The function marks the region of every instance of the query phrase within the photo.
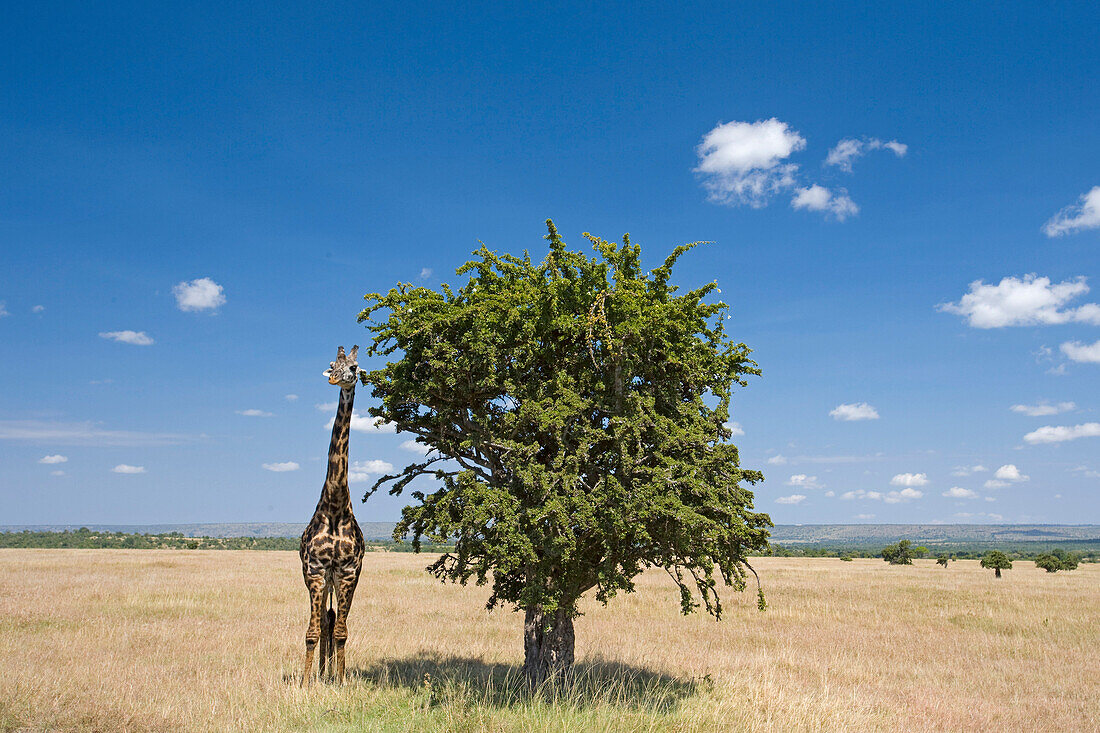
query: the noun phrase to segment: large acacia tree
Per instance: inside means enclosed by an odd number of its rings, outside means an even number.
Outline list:
[[[360,318],[374,335],[369,353],[389,358],[388,364],[362,377],[380,403],[370,414],[416,436],[427,452],[425,459],[377,481],[364,498],[385,484],[396,495],[421,475],[435,478],[435,490],[412,491],[416,502],[405,508],[394,535],[456,544],[427,569],[441,579],[492,585],[488,605],[524,610],[525,675],[532,684],[567,673],[574,659],[574,621],[582,595],[591,590],[604,604],[617,593],[634,591],[634,578],[647,567],[663,567],[678,587],[684,614],[700,606],[720,618],[719,579],[737,591],[745,588],[748,553],[767,547],[769,515],[753,512],[753,494],[744,486],[763,479],[758,471],[742,469],[727,424],[732,389],[759,372],[745,344],[731,342],[726,333],[727,305],[706,300],[717,287],[712,283],[680,294],[669,282],[674,263],[695,244],[677,247],[659,267],[646,273],[640,265],[640,248],[626,237],[618,244],[587,235],[597,256],[569,250],[548,220],[549,252],[542,262],[481,249],[457,272],[469,280],[457,291],[444,284],[439,291],[402,283],[385,294],[369,294]]]

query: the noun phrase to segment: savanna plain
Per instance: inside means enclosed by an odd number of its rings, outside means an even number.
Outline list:
[[[615,597],[607,608],[589,601],[577,623],[577,682],[565,693],[530,696],[519,686],[522,618],[513,612],[485,612],[488,589],[440,584],[422,571],[431,558],[403,553],[368,553],[349,623],[348,682],[344,687],[317,684],[301,690],[294,681],[302,650],[308,603],[296,553],[243,551],[0,550],[0,729],[101,731],[352,730],[382,731],[641,730],[704,731],[1097,731],[1100,719],[1100,564],[1051,575],[1022,560],[999,581],[973,561],[957,561],[942,569],[926,559],[904,568],[869,559],[761,558],[754,563],[764,582],[769,608],[759,613],[754,593],[725,593],[724,619],[680,615],[677,591],[662,570],[640,576],[637,594]]]

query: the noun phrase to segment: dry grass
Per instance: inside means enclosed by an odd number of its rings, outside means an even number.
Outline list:
[[[637,594],[616,599],[606,609],[591,603],[577,625],[581,680],[565,698],[553,700],[523,696],[513,683],[520,658],[520,618],[513,613],[483,611],[487,590],[440,585],[421,572],[427,558],[401,554],[368,554],[350,625],[349,686],[299,689],[287,681],[298,665],[308,603],[295,553],[270,552],[1,550],[0,555],[0,730],[353,730],[396,731],[521,730],[897,730],[1100,730],[1100,564],[1051,576],[1021,561],[999,581],[972,561],[953,562],[946,571],[925,560],[908,569],[873,560],[761,559],[757,565],[768,592],[769,610],[759,614],[752,594],[727,594],[727,618],[679,617],[676,594],[661,572],[642,577]]]

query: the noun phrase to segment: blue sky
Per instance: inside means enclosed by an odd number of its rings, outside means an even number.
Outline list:
[[[451,4],[289,7],[94,3],[9,6],[0,28],[0,383],[0,524],[307,520],[321,487],[335,389],[321,376],[339,345],[367,342],[355,319],[364,295],[402,280],[438,285],[483,241],[494,250],[544,252],[542,220],[550,216],[575,247],[586,230],[611,239],[629,231],[654,265],[679,242],[712,240],[681,261],[679,280],[688,286],[716,278],[732,310],[731,333],[751,346],[764,372],[733,400],[744,465],[765,470],[756,505],[779,522],[1099,522],[1100,500],[1100,46],[1094,41],[1100,13],[1091,3],[897,6],[721,3],[683,9],[575,3],[471,11]],[[350,450],[363,475],[413,458],[401,435],[357,431]],[[395,520],[403,500],[377,495],[356,510],[363,521]]]

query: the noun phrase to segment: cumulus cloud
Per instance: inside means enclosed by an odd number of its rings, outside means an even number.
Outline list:
[[[297,462],[291,461],[281,462],[265,463],[261,465],[263,469],[273,472],[287,472],[299,470],[300,466]]]
[[[1030,444],[1040,444],[1064,442],[1087,437],[1100,437],[1100,423],[1091,422],[1072,426],[1045,426],[1026,434],[1023,439]]]
[[[844,421],[854,421],[879,419],[879,415],[877,409],[865,402],[859,403],[848,403],[840,404],[829,413],[835,420]]]
[[[52,476],[58,476],[58,477],[66,475],[65,471],[61,470],[55,470],[50,472],[51,477]]]
[[[732,436],[741,436],[745,435],[743,427],[739,422],[733,421],[724,423],[724,427],[731,432]]]
[[[757,208],[764,206],[773,193],[792,188],[797,165],[785,162],[793,153],[805,148],[806,142],[797,131],[775,118],[753,122],[734,121],[718,125],[706,134],[696,149],[699,161],[695,171],[700,177],[711,201],[729,205],[747,205]]]
[[[31,308],[32,313],[39,314],[43,312],[46,308],[42,305],[35,305]]]
[[[259,409],[251,408],[252,409],[238,410],[237,409],[236,414],[244,416],[257,417],[272,417],[273,413],[264,411]]]
[[[901,473],[893,476],[890,483],[895,486],[905,486],[909,487],[916,486],[923,486],[928,484],[928,479],[926,473]]]
[[[765,461],[770,465],[783,465],[789,462],[787,458],[781,454],[778,454],[769,458]]]
[[[832,215],[838,221],[843,221],[850,216],[858,214],[859,208],[847,194],[847,190],[839,189],[835,192],[816,183],[809,186],[796,189],[790,205],[797,210],[806,210],[822,212]]]
[[[338,401],[331,401],[333,402],[319,403],[315,405],[316,409],[321,412],[330,412],[336,409],[338,405]]]
[[[359,413],[353,412],[350,424],[350,429],[354,431],[374,434],[391,433],[396,433],[396,424],[391,422],[387,422],[380,418],[360,415]],[[332,403],[320,404],[316,407],[322,411],[327,411],[336,408],[336,402]],[[325,425],[326,429],[332,429],[335,421],[335,416]]]
[[[900,491],[892,491],[884,493],[877,491],[854,490],[846,492],[839,497],[845,500],[863,499],[870,500],[882,501],[889,504],[901,503],[922,498],[924,494],[919,490],[911,488],[906,488]]]
[[[426,267],[421,269],[419,277],[423,280],[423,279],[427,279],[431,277],[433,273],[432,267],[431,269]]]
[[[99,337],[121,343],[145,346],[155,343],[153,339],[145,331],[121,330],[122,331],[100,332]]]
[[[433,450],[431,447],[420,443],[413,439],[403,441],[400,445],[400,448],[409,452],[416,453],[420,455],[426,455]]]
[[[855,515],[856,519],[866,520],[873,519],[876,515],[872,513],[868,514],[867,512],[863,514],[859,514]]]
[[[953,476],[965,477],[975,473],[979,473],[989,471],[984,465],[977,464],[972,466],[958,466],[951,472]]]
[[[953,487],[942,493],[942,495],[949,498],[966,499],[978,498],[978,494],[971,490],[960,487]]]
[[[821,488],[816,476],[809,476],[805,474],[794,474],[796,475],[791,475],[786,484],[790,486],[795,486],[803,488],[811,488],[809,489]]]
[[[1100,325],[1100,305],[1087,303],[1075,308],[1064,308],[1068,302],[1090,291],[1084,276],[1053,284],[1049,278],[1028,274],[1022,278],[1004,277],[997,286],[978,279],[970,283],[969,290],[957,303],[946,303],[936,306],[938,310],[963,316],[971,327],[986,329],[1014,326],[1053,325],[1076,322]]]
[[[186,312],[194,312],[206,310],[215,310],[226,302],[223,287],[207,277],[203,277],[190,281],[183,281],[172,287],[179,309]]]
[[[1076,341],[1066,342],[1060,345],[1060,351],[1073,361],[1081,363],[1100,363],[1100,339],[1091,345]]]
[[[6,301],[0,301],[0,318],[10,316],[10,312],[6,308]]]
[[[825,164],[837,167],[847,172],[852,172],[852,162],[872,150],[887,149],[891,151],[898,157],[903,157],[907,152],[908,146],[895,140],[883,141],[877,138],[866,138],[860,139],[846,138],[839,141],[828,153]]]
[[[142,474],[146,473],[146,469],[142,466],[137,466],[125,464],[118,464],[112,469],[112,472],[120,474]]]
[[[788,496],[778,497],[775,501],[779,504],[798,504],[805,500],[807,496],[800,494],[793,494]]]
[[[1005,464],[998,468],[994,474],[994,478],[1014,482],[1020,482],[1029,480],[1029,476],[1022,474],[1016,465],[1012,464]]]
[[[825,492],[824,496],[831,498],[836,496],[834,495],[836,495],[834,491],[830,490]]]
[[[1077,408],[1075,403],[1071,401],[1052,404],[1044,400],[1034,405],[1015,404],[1010,407],[1012,411],[1034,417],[1039,416],[1049,416],[1071,411]]]
[[[297,401],[300,397],[296,394],[287,394],[283,397],[286,401],[291,402]]]
[[[890,504],[906,502],[912,500],[923,498],[923,491],[910,488],[906,488],[899,491],[889,491],[883,498],[884,502]]]
[[[48,455],[44,456],[38,460],[38,463],[43,464],[58,464],[67,462],[68,458],[63,455],[58,454],[54,455]]]
[[[387,474],[394,470],[394,465],[388,462],[376,459],[365,461],[359,461],[353,462],[348,471],[348,478],[349,482],[363,482],[368,480],[372,474],[378,475]]]
[[[1100,186],[1096,186],[1081,196],[1075,204],[1065,207],[1044,224],[1043,231],[1048,237],[1055,237],[1088,229],[1100,228]]]

